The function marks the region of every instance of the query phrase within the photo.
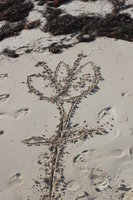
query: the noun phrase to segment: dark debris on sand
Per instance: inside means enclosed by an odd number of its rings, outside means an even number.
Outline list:
[[[6,23],[1,26],[0,31],[0,41],[8,37],[15,36],[19,34],[21,30],[22,30],[25,28],[26,20],[25,20],[29,13],[32,9],[34,6],[32,2],[28,0],[0,0],[0,21],[6,21]]]
[[[16,22],[21,20],[25,20],[23,19],[28,16],[29,12],[33,7],[33,3],[29,2],[31,1],[21,0],[0,0],[0,21],[5,20],[11,22]]]
[[[69,1],[71,0],[35,0],[37,1],[39,6],[44,6],[42,5],[47,4],[47,6],[51,7],[55,7],[56,8],[60,6],[60,5]]]
[[[114,14],[108,14],[104,17],[98,16],[77,16],[79,17],[72,16],[64,12],[60,9],[48,8],[46,13],[45,14],[47,21],[46,25],[45,25],[43,30],[51,33],[54,35],[69,34],[74,33],[78,33],[82,35],[86,35],[86,37],[81,39],[87,40],[87,39],[91,41],[96,37],[107,37],[126,40],[129,41],[133,41],[133,20],[129,14],[118,14],[120,13]],[[89,37],[87,37],[88,34]]]
[[[13,58],[15,58],[19,57],[19,54],[16,53],[15,50],[11,50],[7,48],[6,48],[2,51],[3,55]]]
[[[38,4],[42,5],[47,4],[46,10],[43,14],[47,21],[45,25],[41,30],[45,32],[49,32],[54,35],[71,34],[77,34],[77,38],[78,42],[89,42],[94,41],[96,37],[106,37],[125,40],[129,41],[133,41],[133,18],[128,14],[120,14],[120,12],[128,8],[126,7],[133,7],[133,5],[126,5],[124,0],[109,0],[113,5],[113,10],[111,14],[108,14],[104,17],[96,15],[92,16],[87,15],[73,16],[56,7],[70,0],[35,0]],[[9,37],[18,35],[23,29],[28,29],[39,28],[41,24],[40,20],[36,20],[32,22],[26,22],[26,18],[31,10],[33,9],[34,5],[30,0],[0,0],[0,21],[6,20],[6,23],[0,27],[0,41],[4,39]],[[55,53],[59,53],[63,47],[59,45],[54,45],[49,48],[49,51]],[[83,1],[97,1],[95,0],[80,0]],[[67,48],[69,47],[64,47]]]
[[[25,23],[26,22],[21,21],[20,22],[16,22],[12,23],[6,22],[6,24],[2,25],[2,27],[0,29],[0,41],[4,39],[9,37],[18,35],[20,32],[20,31],[24,29]]]

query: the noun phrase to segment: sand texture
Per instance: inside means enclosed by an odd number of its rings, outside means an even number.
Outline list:
[[[88,42],[77,42],[75,35],[64,35],[55,36],[42,31],[39,27],[31,30],[22,30],[20,35],[7,38],[0,42],[0,139],[0,200],[133,200],[133,65],[133,46],[131,41],[121,40],[117,40],[113,38],[101,37],[97,37],[94,41]],[[76,16],[85,12],[85,14],[106,16],[106,13],[110,13],[113,6],[111,1],[100,0],[103,2],[97,1],[78,1],[75,7],[76,0],[59,6],[59,8],[72,15]],[[43,8],[36,3],[33,10],[29,14],[26,19],[29,20],[41,18],[43,24],[46,19],[41,15]],[[69,48],[63,48],[62,51],[55,54],[49,49],[54,42],[60,43],[63,40],[62,44],[71,44]],[[93,13],[87,9],[86,5],[94,9]],[[127,5],[131,5],[132,1],[127,1]],[[127,11],[131,12],[128,6]]]

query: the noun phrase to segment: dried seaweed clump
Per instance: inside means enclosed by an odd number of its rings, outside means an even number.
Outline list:
[[[0,28],[0,41],[4,39],[9,37],[18,35],[22,29],[23,30],[25,28],[26,20],[25,20],[29,13],[32,9],[34,5],[33,4],[30,0],[0,0],[0,21],[6,21]]]
[[[47,21],[46,25],[45,25],[43,30],[51,33],[54,35],[69,34],[73,33],[89,35],[89,38],[92,34],[94,40],[94,37],[106,37],[118,39],[121,39],[129,41],[133,41],[133,20],[129,14],[118,14],[120,13],[114,14],[109,14],[105,16],[107,17],[95,16],[78,16],[76,17],[64,12],[60,9],[58,9],[48,8],[45,14]]]
[[[20,32],[20,31],[24,29],[25,23],[26,22],[21,21],[20,22],[16,22],[12,23],[7,22],[1,26],[0,31],[0,41],[4,39],[9,37],[18,35]]]
[[[19,54],[16,53],[15,50],[11,50],[7,48],[5,48],[2,52],[5,56],[13,58],[15,58],[19,57]]]
[[[25,17],[27,17],[30,11],[33,7],[33,3],[30,2],[32,1],[22,0],[0,0],[0,21],[5,20],[11,22],[15,22],[19,21],[24,20]]]

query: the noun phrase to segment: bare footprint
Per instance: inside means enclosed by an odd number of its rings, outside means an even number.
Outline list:
[[[73,180],[67,183],[67,189],[72,192],[74,192],[80,189],[81,187],[80,181],[76,180]]]
[[[98,119],[100,120],[105,117],[105,116],[110,115],[111,109],[113,109],[109,106],[101,110],[98,114]]]
[[[25,109],[20,109],[18,110],[13,114],[12,115],[13,118],[19,118],[24,116],[29,113],[30,110],[27,108],[23,108]]]
[[[98,192],[105,190],[109,185],[109,181],[106,175],[101,169],[97,168],[98,169],[95,168],[91,169],[91,170],[89,174],[89,178],[91,182],[91,184],[96,188],[94,189]]]
[[[75,163],[79,161],[79,160],[82,161],[83,159],[83,155],[84,157],[83,153],[76,155],[73,159],[73,163]],[[85,152],[86,153],[89,151]]]
[[[5,102],[9,99],[10,95],[11,94],[1,94],[0,97],[0,102]]]
[[[116,157],[121,157],[125,155],[125,152],[123,150],[119,149],[114,149],[116,150],[111,151],[109,155],[115,158]]]
[[[117,124],[116,112],[115,108],[114,108],[110,106],[107,107],[101,110],[98,114],[98,122],[96,122],[102,124],[108,133],[111,133],[112,139],[116,139],[116,138],[120,137],[121,133],[119,129],[118,122]]]
[[[100,158],[100,156],[96,150],[95,149],[91,149],[88,151],[88,155],[89,161],[96,160]]]
[[[80,162],[84,162],[93,161],[99,159],[100,156],[95,149],[91,149],[89,150],[85,150],[81,152],[83,153],[76,155],[73,159],[73,163],[75,163],[79,161]]]
[[[25,109],[20,109],[16,111],[12,114],[8,114],[4,112],[1,112],[0,115],[0,119],[11,118],[16,118],[14,119],[19,118],[20,118],[28,114],[30,110],[27,108],[23,108]]]
[[[11,177],[9,181],[8,186],[11,187],[16,188],[21,187],[21,186],[23,183],[23,177],[21,173],[17,173]]]
[[[107,107],[102,109],[98,114],[98,122],[102,124],[102,126],[103,124],[105,128],[107,126],[109,130],[113,130],[113,129],[116,124],[115,109],[109,106]]]

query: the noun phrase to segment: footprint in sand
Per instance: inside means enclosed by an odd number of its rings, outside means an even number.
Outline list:
[[[109,154],[110,156],[116,158],[114,157],[118,158],[116,157],[122,157],[126,154],[125,153],[123,150],[119,149],[114,149],[116,150],[112,150]]]
[[[106,174],[101,170],[102,169],[96,168],[98,169],[94,168],[90,170],[89,177],[90,180],[92,185],[94,186],[96,191],[99,192],[105,190],[109,185],[109,181]]]
[[[20,118],[28,114],[30,111],[28,108],[23,108],[25,109],[20,109],[16,111],[12,114],[8,114],[4,112],[1,112],[0,115],[0,119],[11,118],[16,118],[14,119]]]
[[[16,188],[21,187],[21,186],[23,183],[23,177],[21,173],[17,173],[11,177],[9,181],[8,186],[11,187]]]
[[[87,162],[87,163],[92,161],[97,160],[100,158],[100,155],[97,153],[98,152],[93,149],[89,149],[91,150],[86,150],[82,151],[82,153],[77,155],[73,158],[73,162],[75,165],[78,161],[79,164],[79,162],[82,163],[82,164]]]
[[[11,94],[1,94],[0,97],[0,103],[3,102],[5,102],[9,99],[10,95]]]
[[[102,109],[98,114],[98,123],[102,124],[108,133],[110,133],[111,131],[112,135],[112,139],[114,139],[120,137],[120,133],[118,125],[116,118],[116,113],[115,108],[113,108],[110,106],[107,107]]]
[[[81,187],[80,181],[76,180],[73,180],[67,183],[67,189],[72,192],[74,192],[80,189]]]
[[[28,114],[30,110],[27,108],[23,108],[25,109],[20,109],[15,112],[11,115],[13,118],[19,118],[24,116]]]
[[[98,119],[100,120],[104,118],[104,117],[108,115],[109,116],[111,114],[112,108],[109,106],[101,110],[98,114]]]
[[[107,107],[102,109],[98,114],[98,122],[104,125],[104,126],[108,126],[110,129],[111,131],[116,123],[115,110],[115,109],[109,106]]]

